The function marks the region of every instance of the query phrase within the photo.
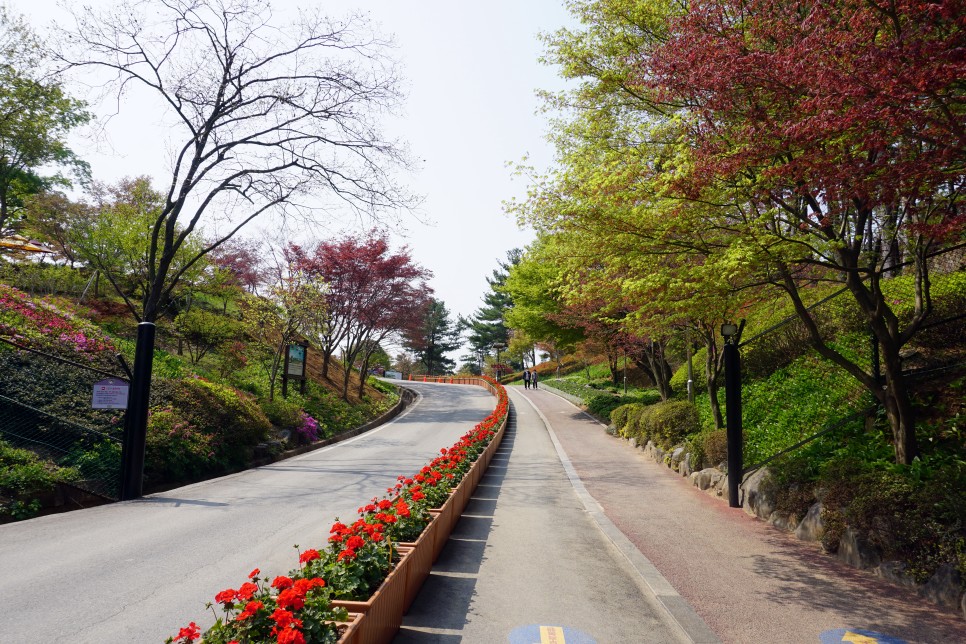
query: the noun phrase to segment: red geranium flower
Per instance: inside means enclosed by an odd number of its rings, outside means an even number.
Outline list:
[[[281,590],[292,587],[293,583],[292,579],[288,577],[284,576],[277,576],[271,584],[272,587]]]
[[[246,582],[238,589],[237,594],[237,599],[248,601],[258,589],[257,585],[251,582]]]
[[[186,642],[192,642],[195,640],[200,638],[200,629],[195,622],[191,622],[188,626],[180,629],[178,635],[176,636],[176,640],[182,640]]]
[[[279,607],[292,610],[301,610],[304,606],[304,597],[297,592],[294,588],[288,588],[279,593],[277,599],[277,603]]]
[[[309,549],[300,555],[299,560],[300,563],[306,563],[315,560],[320,559],[320,555],[318,551],[314,549]]]
[[[305,644],[305,640],[302,633],[292,627],[287,627],[278,633],[277,640],[278,644]]]
[[[236,617],[236,621],[241,621],[253,616],[259,610],[264,607],[262,601],[251,601],[246,605],[244,610]]]
[[[215,601],[218,603],[224,604],[233,602],[237,596],[237,592],[233,589],[226,589],[216,594]]]

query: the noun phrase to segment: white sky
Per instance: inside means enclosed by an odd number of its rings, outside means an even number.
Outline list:
[[[525,194],[525,180],[512,177],[506,162],[516,162],[529,153],[531,163],[540,169],[550,163],[552,152],[544,137],[547,126],[544,117],[536,113],[540,105],[534,91],[562,87],[555,70],[536,62],[543,49],[535,35],[554,30],[571,21],[559,0],[492,0],[487,3],[428,0],[409,2],[398,0],[346,0],[318,3],[302,0],[272,0],[277,9],[318,4],[335,17],[355,8],[367,11],[383,34],[395,36],[408,96],[404,113],[395,123],[387,123],[387,131],[407,141],[413,157],[422,161],[422,168],[407,181],[414,192],[425,196],[419,218],[435,224],[428,227],[409,217],[407,240],[416,261],[435,273],[431,284],[453,315],[470,315],[480,304],[487,287],[486,278],[511,248],[524,246],[534,238],[531,230],[522,231],[502,212],[501,201]],[[149,126],[160,122],[160,115],[148,114],[143,106],[121,104],[121,113],[110,121],[107,129],[110,145],[77,142],[74,147],[92,166],[94,179],[111,182],[122,177],[145,174],[157,178],[157,187],[165,184],[164,143]],[[52,0],[5,0],[10,8],[25,15],[37,31],[63,14]],[[110,4],[109,0],[87,0],[95,6]]]

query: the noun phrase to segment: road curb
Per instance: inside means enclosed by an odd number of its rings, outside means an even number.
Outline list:
[[[634,545],[606,515],[602,507],[586,489],[546,417],[528,397],[522,396],[542,420],[550,437],[558,456],[573,487],[581,502],[602,532],[625,558],[665,612],[670,620],[680,631],[685,640],[694,644],[721,644],[721,641],[687,602],[674,588],[646,556],[641,553]],[[587,414],[595,423],[600,424],[598,420]]]

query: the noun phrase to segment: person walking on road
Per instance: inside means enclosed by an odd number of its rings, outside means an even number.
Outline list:
[[[538,381],[537,373],[536,369],[535,369],[531,371],[530,380],[530,385],[531,383],[533,389],[537,389],[537,379]]]
[[[531,376],[529,370],[525,369],[523,373],[523,378],[525,389],[529,389]]]

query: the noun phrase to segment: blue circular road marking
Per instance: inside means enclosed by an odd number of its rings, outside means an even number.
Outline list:
[[[910,644],[899,638],[863,629],[850,628],[848,629],[838,629],[826,631],[820,634],[820,643],[825,644]]]
[[[508,644],[597,644],[595,640],[585,633],[566,626],[533,624],[519,627],[513,630],[508,636]]]

